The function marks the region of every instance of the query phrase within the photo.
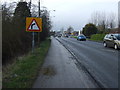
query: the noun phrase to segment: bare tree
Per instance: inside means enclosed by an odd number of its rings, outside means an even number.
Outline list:
[[[92,23],[96,25],[98,25],[99,12],[96,12],[92,13],[90,21],[90,23]]]
[[[38,15],[38,6],[34,4],[32,4],[31,11],[32,17],[37,17]]]
[[[120,0],[118,3],[118,28],[120,28]]]
[[[92,13],[91,17],[90,22],[91,23],[95,24],[98,28],[99,30],[103,31],[108,28],[112,28],[111,29],[115,27],[116,25],[116,21],[117,23],[116,19],[116,15],[113,13],[109,13],[97,11],[93,13]]]
[[[116,25],[116,21],[117,23],[116,19],[116,15],[114,13],[110,13],[108,17],[108,20],[109,26],[111,29],[115,27]]]
[[[70,34],[74,31],[73,27],[69,26],[68,30],[67,28],[67,33]]]
[[[97,11],[93,13],[92,12],[91,19],[91,23],[95,24],[97,26],[102,26],[104,30],[105,28],[107,23],[106,14],[105,12],[101,12]]]
[[[106,20],[107,22],[106,13],[105,12],[101,12],[99,17],[98,19],[98,23],[100,26],[101,24],[104,30],[106,27]]]

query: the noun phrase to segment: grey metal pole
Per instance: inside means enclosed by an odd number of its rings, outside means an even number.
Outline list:
[[[41,14],[40,9],[40,0],[39,1],[39,3],[37,4],[39,4],[38,8],[39,12],[38,10],[39,14],[38,17],[39,15],[39,19]],[[40,37],[40,33],[38,31],[38,43],[39,45]]]
[[[32,42],[32,54],[34,51],[34,47],[35,43],[34,38],[34,32],[32,32],[32,37],[33,35]]]
[[[41,14],[40,9],[40,0],[39,1],[39,18]]]
[[[32,32],[32,54],[34,51],[35,42],[34,39],[34,32]],[[30,0],[29,7],[31,11],[31,8],[32,0]]]

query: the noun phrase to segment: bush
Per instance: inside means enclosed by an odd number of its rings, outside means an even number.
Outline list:
[[[82,31],[85,36],[90,36],[97,33],[98,30],[94,24],[90,23],[88,25],[87,23],[83,29],[83,31]]]

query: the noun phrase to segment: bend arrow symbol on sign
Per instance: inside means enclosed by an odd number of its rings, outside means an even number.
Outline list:
[[[35,24],[34,22],[31,26],[31,29],[33,29],[33,25],[35,25]]]
[[[29,30],[39,30],[40,29],[38,25],[35,20],[33,20],[30,25],[29,28]]]

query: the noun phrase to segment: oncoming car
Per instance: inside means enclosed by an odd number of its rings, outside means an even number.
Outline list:
[[[104,38],[104,39],[103,43],[104,47],[114,47],[114,49],[120,49],[120,34],[107,34]]]
[[[77,40],[84,41],[86,41],[86,37],[83,35],[79,35],[77,38]]]

